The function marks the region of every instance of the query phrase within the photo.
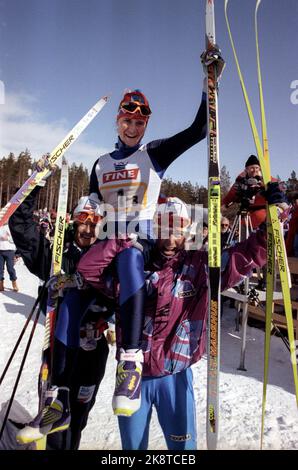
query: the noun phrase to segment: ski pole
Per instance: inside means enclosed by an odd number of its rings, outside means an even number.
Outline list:
[[[41,309],[41,305],[40,305],[37,310],[36,315],[32,328],[26,347],[21,364],[19,370],[14,386],[13,390],[6,412],[0,432],[0,441],[1,439],[4,431],[8,418],[13,401],[16,393],[19,382],[23,369],[29,350],[33,337],[36,327],[40,315]]]
[[[16,343],[10,356],[7,362],[2,374],[0,378],[0,385],[1,385],[9,368],[15,354],[18,348],[27,328],[30,321],[35,311],[38,304],[42,298],[43,295],[45,291],[45,287],[46,283],[42,286],[42,288],[34,304],[23,328]]]

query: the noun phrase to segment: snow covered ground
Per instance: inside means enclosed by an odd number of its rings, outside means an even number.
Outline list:
[[[221,351],[222,353],[220,387],[220,424],[219,449],[259,449],[261,414],[264,333],[258,329],[248,327],[248,335],[246,357],[247,372],[237,371],[240,355],[240,334],[235,331],[235,310],[225,308],[222,324]],[[269,385],[268,386],[264,444],[264,449],[298,449],[298,418],[289,353],[280,338],[272,337]],[[0,293],[0,374],[3,369],[36,297],[38,282],[37,278],[30,274],[20,260],[16,266],[20,291],[16,293],[10,290]],[[115,362],[113,347],[109,357],[106,374],[98,394],[96,403],[90,415],[88,425],[83,434],[80,448],[86,450],[121,449],[116,419],[111,410],[111,396],[114,385]],[[43,326],[41,321],[37,328],[17,393],[16,399],[34,416],[37,409],[37,378],[40,362],[40,355],[43,338]],[[206,357],[193,367],[197,405],[198,449],[206,449],[205,428],[206,406]],[[19,350],[13,363],[1,387],[1,405],[9,399],[23,352],[24,345]],[[150,449],[161,450],[166,448],[158,422],[154,414],[151,428]],[[10,288],[10,282],[6,280],[6,285]]]

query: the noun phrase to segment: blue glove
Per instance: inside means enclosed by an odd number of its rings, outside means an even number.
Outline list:
[[[266,190],[261,192],[261,193],[265,198],[269,205],[274,204],[278,204],[287,203],[287,201],[284,192],[280,190],[278,182],[270,182],[267,184],[267,188]]]
[[[212,49],[203,51],[200,57],[201,58],[201,62],[203,66],[203,69],[206,75],[208,75],[207,69],[210,64],[214,63],[216,68],[217,80],[218,81],[220,81],[222,73],[225,67],[225,62],[221,54],[221,51],[217,45],[214,45]]]
[[[78,271],[73,274],[69,274],[61,273],[51,276],[49,280],[47,282],[47,286],[53,293],[53,291],[57,292],[57,296],[59,291],[59,290],[67,288],[73,288],[82,289],[86,286],[84,284],[84,280]]]

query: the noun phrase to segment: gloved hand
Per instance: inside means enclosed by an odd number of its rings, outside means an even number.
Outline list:
[[[58,166],[54,164],[50,164],[48,160],[50,153],[46,154],[34,164],[34,170],[41,172],[45,170],[46,168],[49,172],[44,176],[42,180],[41,179],[37,185],[37,186],[44,187],[46,183],[46,181],[51,174],[57,170]]]
[[[49,158],[50,154],[48,153],[44,155],[35,163],[34,168],[36,170],[39,172],[41,172],[45,170],[46,169],[49,171],[53,172],[54,171],[57,169],[57,165],[53,164],[52,165],[49,161]]]
[[[284,192],[280,190],[278,182],[269,182],[267,185],[267,189],[263,191],[261,191],[261,193],[265,198],[269,205],[274,204],[278,204],[276,205],[287,203],[286,198]]]
[[[47,285],[48,289],[52,291],[57,291],[57,292],[61,289],[70,288],[74,288],[83,289],[84,287],[84,280],[78,271],[75,273],[70,275],[70,274],[61,273],[54,275],[48,280]]]
[[[278,182],[268,182],[266,191],[261,191],[261,193],[265,198],[269,205],[274,204],[278,207],[278,215],[281,222],[285,222],[289,217],[290,211],[290,207],[286,200],[285,194],[280,188]]]
[[[208,75],[208,66],[214,63],[216,68],[217,80],[219,82],[225,66],[225,62],[221,54],[221,52],[218,46],[214,45],[213,49],[205,50],[201,55],[201,60],[205,74]]]

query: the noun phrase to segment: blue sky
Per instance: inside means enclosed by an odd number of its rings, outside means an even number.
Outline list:
[[[147,95],[153,111],[144,142],[168,136],[185,128],[192,122],[201,98],[203,74],[199,57],[205,45],[204,24],[205,0],[11,0],[0,0],[0,80],[5,84],[5,103],[0,105],[0,157],[12,150],[16,155],[27,146],[34,157],[51,150],[99,97],[108,93],[112,94],[111,100],[68,153],[69,162],[82,162],[90,169],[97,156],[104,151],[112,149],[116,140],[115,117],[118,103],[125,88],[139,88]],[[287,178],[292,169],[298,170],[298,104],[291,103],[291,84],[298,80],[298,64],[295,52],[298,44],[298,0],[263,0],[259,10],[259,27],[265,100],[272,167],[272,174]],[[227,64],[220,87],[219,105],[220,127],[220,165],[226,165],[233,179],[241,171],[248,156],[255,151],[224,18],[224,0],[215,0],[217,40]],[[229,0],[229,13],[231,26],[255,115],[259,116],[254,34],[254,12],[255,0]],[[168,170],[166,175],[178,180],[207,185],[207,145],[205,140],[181,156]]]

